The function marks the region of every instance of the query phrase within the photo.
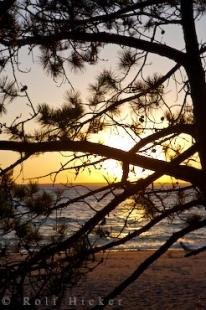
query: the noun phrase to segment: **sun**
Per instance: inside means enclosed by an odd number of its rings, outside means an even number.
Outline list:
[[[121,163],[118,162],[112,159],[105,160],[102,166],[102,169],[105,176],[108,180],[108,178],[112,180],[119,181],[121,181],[120,180],[122,176],[122,167]]]
[[[112,134],[108,134],[103,137],[104,143],[106,145],[119,149],[126,151],[129,151],[133,146],[135,142],[134,141],[131,137],[127,137],[126,135],[113,133]],[[116,181],[120,181],[122,176],[122,163],[112,159],[107,159],[103,164],[102,168],[106,173],[108,176],[116,180]]]
[[[133,137],[126,133],[124,129],[122,127],[117,131],[107,130],[103,131],[97,135],[96,134],[92,136],[92,141],[98,143],[118,149],[125,151],[129,151],[137,142],[137,137]],[[101,174],[101,180],[112,182],[117,182],[121,181],[123,172],[122,167],[122,162],[116,160],[112,159],[106,159],[99,168],[96,169],[93,174],[93,179],[98,177],[100,179]],[[142,168],[138,167],[133,167],[128,176],[129,180],[136,180],[137,177],[142,177]]]
[[[133,146],[135,143],[135,142],[130,136],[122,135],[124,134],[119,134],[111,133],[104,137],[104,144],[105,144],[112,147],[120,149],[125,151],[129,151]]]

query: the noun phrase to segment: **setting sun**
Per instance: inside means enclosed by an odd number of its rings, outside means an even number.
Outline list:
[[[133,139],[125,135],[121,134],[113,134],[112,132],[112,134],[105,137],[104,140],[105,144],[112,147],[121,149],[127,151],[131,149],[135,143]]]
[[[132,138],[127,135],[121,130],[121,132],[117,133],[106,133],[102,134],[103,139],[104,143],[105,144],[109,146],[127,151],[131,149],[135,143],[135,142]],[[112,159],[109,159],[104,162],[102,166],[103,172],[106,172],[107,176],[118,181],[120,181],[122,176],[122,165],[121,163],[117,161]]]

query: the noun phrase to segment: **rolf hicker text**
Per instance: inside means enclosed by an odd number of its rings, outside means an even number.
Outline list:
[[[64,305],[69,306],[86,306],[84,307],[97,305],[100,306],[104,306],[104,302],[102,297],[99,296],[95,298],[86,299],[84,298],[73,296],[68,296],[63,303]],[[48,307],[57,305],[58,299],[57,297],[53,298],[47,297],[32,299],[26,295],[22,300],[22,306],[48,306]],[[110,306],[121,306],[122,304],[122,299],[109,299],[107,305]],[[5,297],[1,298],[0,302],[2,306],[7,306],[11,305],[12,301],[10,297],[8,296],[3,296]]]

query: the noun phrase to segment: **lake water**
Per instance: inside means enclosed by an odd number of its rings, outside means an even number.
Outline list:
[[[110,200],[114,198],[114,194],[105,195],[103,191],[86,199],[68,206],[53,213],[47,218],[40,216],[35,220],[36,225],[40,227],[41,234],[48,240],[56,233],[56,228],[63,224],[66,228],[66,236],[69,236],[81,227],[89,219],[95,214],[95,210],[99,210],[109,203]],[[105,222],[101,229],[90,235],[91,242],[95,242],[95,245],[102,245],[119,237],[123,237],[149,222],[144,216],[144,212],[137,208],[131,209],[131,199],[127,199],[107,217]],[[136,250],[134,249],[156,249],[174,232],[186,226],[185,221],[189,214],[188,212],[184,212],[181,216],[174,219],[165,219],[148,231],[140,236],[114,249]],[[41,186],[41,191],[45,191],[51,193],[55,197],[59,191],[63,190],[60,202],[64,202],[75,198],[85,194],[90,190],[94,190],[99,187],[93,185],[88,187],[81,186],[64,188],[60,186]],[[191,247],[194,247],[206,244],[206,230],[205,228],[189,234],[177,242],[173,247],[178,248],[180,245],[179,241],[182,241]],[[169,194],[162,192],[150,197],[151,201],[158,206],[163,202],[166,206],[175,206],[178,202],[178,197],[176,193]],[[205,215],[205,208],[197,209],[191,209],[190,213]],[[191,191],[190,189],[185,192],[184,198],[186,202],[191,199]],[[9,235],[5,236],[11,240],[14,236]],[[106,233],[103,237],[102,231]],[[124,220],[127,219],[126,226]]]
[[[96,213],[93,209],[98,210],[104,207],[114,197],[112,193],[106,196],[103,193],[99,193],[86,199],[85,201],[72,204],[49,217],[42,225],[41,232],[48,237],[54,233],[56,224],[64,224],[67,228],[67,235],[70,235],[84,224],[89,219]],[[102,227],[103,231],[109,234],[109,236],[101,236],[97,233],[91,236],[91,241],[96,240],[99,246],[118,237],[123,237],[129,233],[139,228],[148,222],[144,217],[144,212],[135,208],[131,212],[131,199],[127,199],[106,218],[106,222]],[[156,225],[150,230],[138,237],[118,247],[118,249],[155,249],[161,245],[172,233],[186,226],[185,221],[189,214],[198,214],[205,215],[205,209],[201,208],[201,209],[194,208],[189,212],[184,212],[181,216],[174,219],[166,219]],[[191,233],[175,244],[174,247],[179,247],[179,242],[182,241],[192,247],[198,246],[206,244],[206,229],[204,228]],[[168,194],[163,192],[149,198],[157,205],[163,202],[167,206],[175,206],[178,202],[178,197],[177,193]],[[88,192],[89,190],[85,187],[80,186],[76,188],[71,188],[64,190],[63,195],[65,199],[72,199],[80,196]],[[184,197],[185,201],[189,201],[191,198],[191,189],[185,191]],[[53,193],[56,189],[49,186],[43,189],[49,192]],[[96,189],[97,187],[91,185],[89,189]],[[127,223],[125,226],[125,218],[127,218]]]

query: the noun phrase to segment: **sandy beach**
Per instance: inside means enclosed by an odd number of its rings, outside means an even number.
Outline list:
[[[202,309],[206,309],[206,253],[202,253],[197,256],[186,258],[184,256],[184,251],[180,250],[170,250],[156,262],[142,275],[120,295],[113,301],[113,305],[107,306],[106,309],[125,309],[129,310],[144,309],[156,309],[161,310],[177,308],[187,310]],[[119,283],[134,271],[137,267],[147,256],[151,254],[151,251],[118,251],[114,252],[108,252],[104,254],[104,261],[94,270],[88,273],[87,277],[79,283],[78,287],[68,291],[66,299],[61,309],[90,309],[93,304],[101,302],[100,298],[111,291],[113,287]]]

